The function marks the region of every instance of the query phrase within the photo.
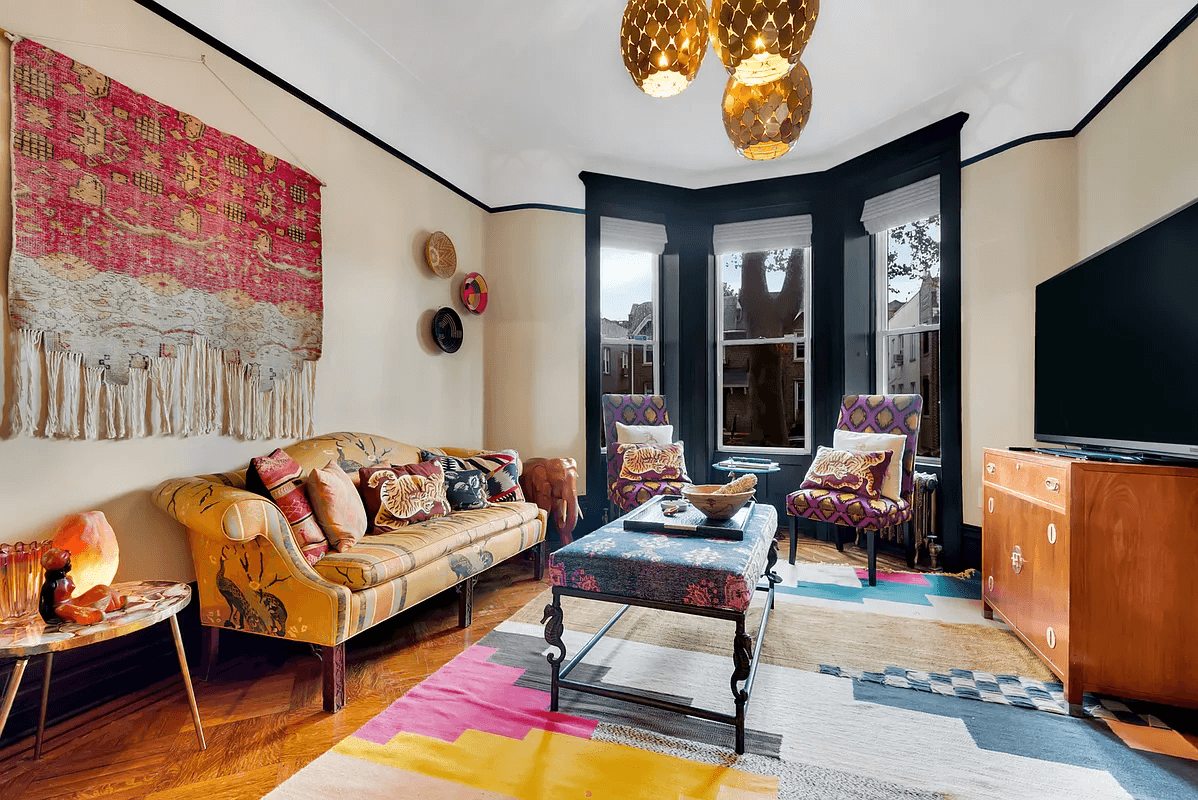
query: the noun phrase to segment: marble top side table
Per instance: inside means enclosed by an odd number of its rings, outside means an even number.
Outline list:
[[[206,748],[200,717],[188,669],[176,614],[190,602],[191,590],[189,585],[166,581],[119,582],[111,587],[128,597],[127,608],[106,614],[101,622],[89,625],[65,622],[48,624],[38,618],[28,623],[0,627],[0,661],[16,660],[0,709],[0,734],[2,734],[17,693],[21,679],[30,659],[43,654],[45,664],[40,711],[35,744],[35,760],[41,756],[53,653],[120,637],[169,619],[197,736],[201,750]]]

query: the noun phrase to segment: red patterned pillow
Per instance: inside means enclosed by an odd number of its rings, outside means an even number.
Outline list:
[[[451,509],[446,495],[445,472],[438,462],[424,462],[402,466],[393,465],[360,469],[360,489],[370,525],[369,534],[394,532],[410,524],[449,514]]]
[[[615,449],[620,479],[634,481],[689,481],[686,470],[684,458],[683,443],[680,441],[669,445],[647,444],[616,444]]]
[[[880,498],[885,475],[893,455],[892,451],[860,452],[833,449],[820,445],[800,489],[823,489],[851,493],[872,499]]]
[[[271,498],[280,509],[288,522],[294,538],[306,561],[311,565],[320,560],[328,551],[328,540],[315,518],[305,490],[302,467],[282,449],[277,449],[269,455],[252,459],[246,475],[246,488]]]

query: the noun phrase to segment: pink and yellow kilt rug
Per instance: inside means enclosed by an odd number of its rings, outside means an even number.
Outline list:
[[[562,798],[626,800],[757,800],[762,797],[825,800],[914,800],[918,798],[1033,800],[1080,797],[1095,800],[1163,800],[1198,797],[1198,740],[1171,730],[1066,716],[1017,706],[827,674],[819,665],[835,640],[819,634],[814,613],[827,614],[829,601],[855,607],[837,623],[844,635],[853,636],[855,618],[875,614],[849,599],[806,596],[850,589],[852,570],[832,581],[813,568],[803,575],[784,573],[783,581],[797,593],[778,595],[747,714],[746,755],[734,755],[732,727],[563,689],[560,713],[549,713],[547,647],[540,622],[546,592],[267,796],[273,800],[308,798]],[[634,608],[588,654],[572,675],[586,682],[654,694],[678,703],[731,712],[731,623]],[[570,654],[577,653],[615,606],[566,598],[564,640]],[[888,602],[896,609],[909,585],[898,582]],[[934,623],[881,614],[903,626]],[[751,631],[764,599],[759,594],[750,610]]]

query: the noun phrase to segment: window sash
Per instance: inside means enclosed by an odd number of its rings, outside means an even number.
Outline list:
[[[722,306],[716,309],[716,343],[719,350],[716,366],[716,451],[770,454],[792,454],[803,455],[812,453],[812,391],[810,350],[812,339],[812,298],[811,285],[813,270],[812,247],[804,247],[803,307],[804,333],[780,337],[749,339],[725,339],[724,334]],[[804,442],[803,447],[779,447],[727,444],[724,440],[724,371],[725,349],[729,347],[763,345],[770,344],[803,344],[805,348],[803,357],[794,361],[803,361],[804,417],[803,422]],[[717,254],[715,279],[718,287],[722,288],[722,254]],[[716,291],[716,303],[722,303],[722,291]],[[763,252],[758,249],[746,249],[741,252]],[[793,348],[789,357],[794,358]]]
[[[638,366],[652,367],[653,379],[653,390],[651,394],[658,395],[663,394],[661,385],[660,360],[657,356],[660,346],[661,305],[660,290],[660,280],[662,261],[660,253],[648,253],[653,256],[651,295],[652,307],[652,324],[649,329],[650,338],[620,338],[600,337],[600,348],[629,348],[629,379],[632,380],[632,369],[636,364],[635,347],[643,345],[654,347],[654,358],[652,362],[644,362]],[[603,375],[611,375],[610,359],[605,352]],[[641,393],[641,388],[630,383],[629,394]],[[602,259],[600,265],[600,291],[602,295]],[[636,250],[633,252],[649,252],[642,250]]]

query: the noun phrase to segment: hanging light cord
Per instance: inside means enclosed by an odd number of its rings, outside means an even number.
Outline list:
[[[302,159],[288,147],[285,143],[271,128],[229,85],[211,66],[207,61],[206,55],[202,54],[197,58],[84,42],[45,36],[31,37],[4,30],[4,35],[14,43],[20,39],[27,38],[37,41],[45,41],[79,46],[197,64],[201,64],[225,89],[259,124],[271,137],[275,139],[297,164],[315,177],[314,173]],[[324,181],[317,178],[322,187],[327,185]]]

